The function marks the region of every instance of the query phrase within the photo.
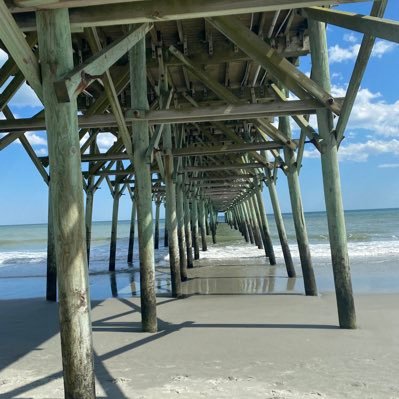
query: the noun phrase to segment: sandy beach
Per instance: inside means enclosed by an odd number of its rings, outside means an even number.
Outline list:
[[[352,331],[338,329],[334,295],[330,294],[312,297],[294,294],[281,295],[225,295],[191,296],[182,300],[160,298],[158,304],[159,332],[153,335],[140,332],[139,299],[116,298],[93,303],[93,327],[97,384],[98,398],[247,398],[386,398],[395,399],[399,397],[399,339],[398,294],[360,295],[356,297],[359,329]],[[41,299],[1,301],[0,306],[3,319],[0,336],[0,397],[5,398],[63,398],[57,312],[57,305],[45,302]]]

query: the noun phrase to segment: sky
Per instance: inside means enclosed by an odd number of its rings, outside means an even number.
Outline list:
[[[399,80],[397,76],[399,69],[399,45],[389,42],[377,39],[373,52],[365,73],[339,153],[343,199],[345,209],[370,209],[399,207]],[[18,140],[0,152],[0,225],[42,223],[47,222],[47,187]],[[333,96],[344,96],[353,68],[362,38],[361,34],[329,25],[327,30],[332,90]],[[307,143],[300,173],[303,204],[305,211],[321,211],[325,210],[320,157],[312,145]],[[30,117],[42,109],[40,102],[30,88],[25,83],[8,104],[16,117]],[[110,220],[112,213],[112,198],[107,185],[103,184],[96,193],[94,203],[93,220]],[[39,156],[47,154],[46,132],[28,132],[26,136]],[[280,171],[277,185],[282,212],[290,212],[287,178]],[[121,197],[119,216],[120,220],[130,220],[131,202],[128,194]],[[369,14],[372,2],[340,6],[338,9],[364,14]],[[399,21],[399,8],[396,1],[390,0],[384,17]],[[110,135],[104,134],[98,137],[99,148],[105,151],[114,141]],[[311,68],[310,57],[301,57],[301,70],[309,75]],[[6,61],[7,55],[0,50],[0,66]],[[271,211],[270,202],[264,190],[267,211]],[[316,120],[311,118],[312,126],[317,127]],[[298,137],[299,131],[294,128],[294,136]],[[0,112],[0,119],[4,117]]]

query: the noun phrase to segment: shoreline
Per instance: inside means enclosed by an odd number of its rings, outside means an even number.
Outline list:
[[[287,278],[284,265],[270,266],[263,256],[255,257],[235,259],[201,259],[190,272],[191,279],[184,284],[186,294],[195,293],[206,295],[219,294],[266,295],[271,293],[278,294],[293,292],[297,294],[303,294],[303,284],[300,265],[296,264],[297,278]],[[370,294],[399,293],[399,270],[396,260],[382,262],[377,257],[371,261],[358,260],[351,263],[352,279],[354,294]],[[124,261],[117,265],[117,272],[97,271],[91,272],[89,276],[91,295],[92,300],[103,300],[117,296],[125,298],[138,297],[140,292],[140,279],[138,266],[129,267]],[[23,276],[19,275],[0,276],[0,299],[44,298],[46,286],[46,277],[42,275]],[[319,292],[329,293],[334,292],[334,285],[331,265],[319,264],[315,262],[314,268]],[[170,290],[169,268],[165,266],[156,266],[156,276],[157,294],[168,297]]]

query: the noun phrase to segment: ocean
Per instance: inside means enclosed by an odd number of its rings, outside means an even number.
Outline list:
[[[346,211],[346,219],[349,253],[355,292],[386,292],[399,291],[399,209]],[[43,296],[45,288],[47,232],[47,224],[0,226],[0,299],[35,297]],[[133,265],[128,265],[126,259],[130,221],[119,221],[118,232],[116,273],[108,273],[109,245],[111,226],[110,222],[93,222],[90,267],[90,281],[92,298],[102,299],[116,294],[120,296],[130,296],[139,294],[138,245],[136,235]],[[249,265],[265,263],[264,252],[245,242],[238,233],[223,223],[219,223],[217,244],[213,245],[209,236],[208,243],[209,250],[201,253],[201,265],[227,264],[231,260]],[[309,212],[305,214],[313,263],[320,291],[333,291],[328,232],[325,212]],[[158,294],[167,296],[170,291],[170,282],[167,275],[168,259],[167,248],[163,247],[164,221],[160,222],[160,249],[155,251],[155,259],[157,270],[157,282]],[[283,214],[291,251],[299,275],[300,271],[299,257],[291,214]],[[269,214],[268,218],[278,264],[273,273],[284,275],[283,258],[273,218]],[[295,284],[299,292],[302,288],[302,282]]]

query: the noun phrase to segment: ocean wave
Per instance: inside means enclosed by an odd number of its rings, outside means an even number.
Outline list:
[[[47,252],[0,252],[0,267],[3,265],[14,265],[18,264],[37,263],[44,262],[47,258]]]

